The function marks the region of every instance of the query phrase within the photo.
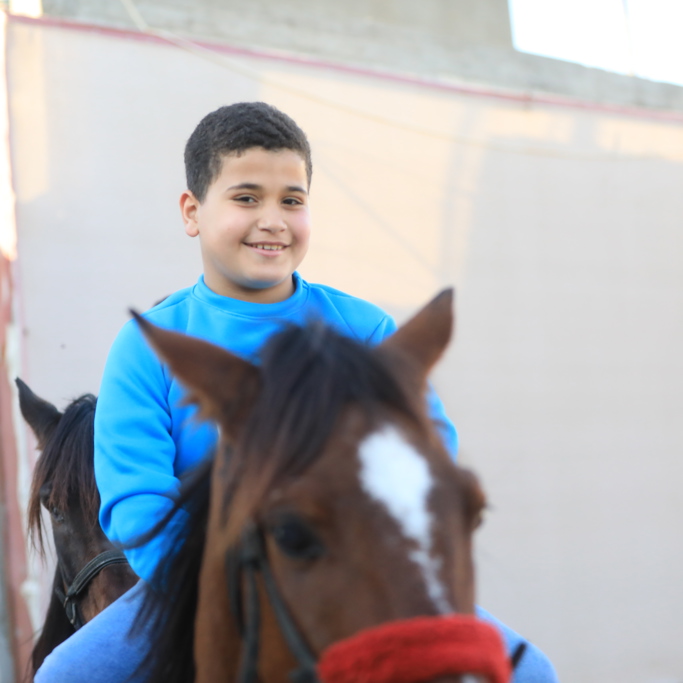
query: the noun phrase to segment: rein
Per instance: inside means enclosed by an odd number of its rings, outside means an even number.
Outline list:
[[[470,615],[455,615],[439,617],[421,617],[399,620],[368,629],[332,645],[323,652],[319,661],[311,651],[294,622],[276,584],[266,554],[262,531],[254,523],[244,532],[240,546],[226,554],[226,573],[230,604],[242,638],[242,654],[237,683],[256,683],[259,651],[259,635],[261,620],[257,579],[259,575],[282,634],[298,665],[288,676],[293,683],[416,683],[459,672],[481,673],[494,683],[506,683],[522,657],[526,646],[522,642],[509,660],[506,656],[502,640],[494,627]],[[245,588],[244,601],[242,595],[243,584]]]
[[[85,623],[77,606],[77,601],[79,597],[85,590],[93,579],[106,567],[115,564],[128,563],[125,556],[120,550],[108,550],[101,553],[88,562],[77,574],[72,582],[65,591],[56,586],[54,592],[64,607],[67,617],[75,630],[79,630]]]

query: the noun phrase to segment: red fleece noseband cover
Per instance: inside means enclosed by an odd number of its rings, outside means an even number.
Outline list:
[[[472,616],[455,615],[446,617],[421,617],[392,622],[360,632],[354,636],[334,644],[324,651],[318,665],[318,673],[323,683],[423,683],[442,676],[470,673],[486,677],[492,683],[509,683],[511,670],[501,637],[494,627]]]

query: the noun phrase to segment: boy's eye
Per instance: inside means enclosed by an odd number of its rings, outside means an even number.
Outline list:
[[[234,198],[235,201],[242,203],[253,203],[257,200],[253,197],[248,195],[242,195]]]
[[[287,205],[293,206],[296,205],[300,205],[304,203],[299,199],[295,197],[288,197],[283,200],[283,202]]]

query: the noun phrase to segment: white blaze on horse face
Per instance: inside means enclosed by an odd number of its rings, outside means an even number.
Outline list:
[[[425,580],[427,593],[440,613],[449,613],[453,611],[439,577],[441,558],[433,558],[431,552],[432,517],[428,507],[428,500],[433,487],[433,480],[426,460],[403,436],[395,426],[388,425],[364,438],[359,447],[359,456],[361,465],[360,476],[362,486],[373,499],[384,506],[397,523],[404,536],[418,546],[410,552],[410,557],[419,567]]]

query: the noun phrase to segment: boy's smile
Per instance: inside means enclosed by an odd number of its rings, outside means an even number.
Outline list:
[[[288,298],[293,292],[292,274],[300,264],[307,251],[310,231],[310,216],[308,202],[308,182],[304,160],[298,153],[291,150],[268,151],[260,147],[249,149],[240,155],[225,155],[220,175],[210,184],[202,203],[189,191],[183,193],[180,202],[186,233],[193,237],[199,235],[206,285],[220,295],[260,303],[271,303]]]

